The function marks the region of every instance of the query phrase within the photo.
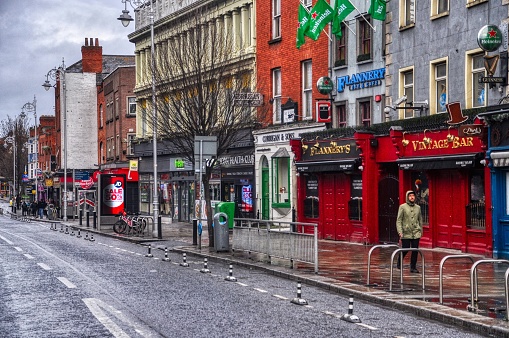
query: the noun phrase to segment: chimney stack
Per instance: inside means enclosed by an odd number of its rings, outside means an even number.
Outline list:
[[[95,45],[93,38],[85,38],[85,45],[81,47],[82,55],[82,68],[84,73],[102,73],[102,48],[99,44],[99,39],[95,37]]]

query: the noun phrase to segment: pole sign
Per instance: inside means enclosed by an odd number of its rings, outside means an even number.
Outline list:
[[[101,215],[117,215],[122,212],[125,208],[125,185],[126,179],[125,175],[106,175],[100,175],[101,179],[102,194],[101,205]]]
[[[327,95],[331,93],[333,89],[333,83],[331,79],[329,77],[325,76],[319,78],[316,85],[317,86],[317,90],[322,94]]]
[[[502,32],[500,30],[496,25],[485,25],[480,29],[478,33],[477,40],[479,47],[485,51],[492,52],[497,50],[501,46],[503,38]]]

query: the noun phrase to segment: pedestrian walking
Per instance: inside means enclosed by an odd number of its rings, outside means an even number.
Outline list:
[[[31,210],[31,213],[32,217],[36,217],[37,213],[38,206],[37,205],[37,201],[33,200],[30,206]]]
[[[46,203],[44,199],[43,199],[39,201],[38,206],[38,210],[39,218],[43,220],[44,210],[45,209],[47,204]]]
[[[420,206],[415,203],[416,195],[414,191],[410,190],[406,192],[406,202],[400,205],[398,211],[396,225],[400,239],[402,248],[419,248],[419,241],[422,235],[422,216]],[[410,273],[419,273],[416,267],[418,252],[412,250],[410,264]],[[402,265],[400,261],[400,257],[398,254],[398,259],[397,268],[400,269]],[[403,260],[407,253],[408,252],[403,252]]]
[[[22,204],[22,216],[28,216],[28,205],[26,201],[23,201]]]

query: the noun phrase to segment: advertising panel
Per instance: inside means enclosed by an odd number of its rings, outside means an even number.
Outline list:
[[[125,185],[126,179],[125,175],[101,175],[102,198],[101,199],[101,215],[117,215],[123,211],[125,207]]]

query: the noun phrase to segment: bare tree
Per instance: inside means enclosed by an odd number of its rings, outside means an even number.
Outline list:
[[[216,159],[209,162],[202,176],[202,181],[206,204],[210,247],[214,244],[209,183],[213,168],[218,163],[217,157],[226,153],[227,149],[246,136],[246,130],[251,135],[250,131],[257,126],[257,122],[263,120],[267,110],[253,108],[254,102],[248,99],[249,93],[256,92],[254,71],[255,61],[254,49],[242,37],[247,34],[232,34],[233,28],[221,20],[213,19],[218,16],[216,7],[208,8],[204,6],[194,8],[170,21],[163,27],[158,27],[157,38],[157,53],[155,57],[155,73],[157,84],[157,127],[160,138],[166,140],[192,163],[195,163],[194,152],[194,144],[195,136],[216,136],[218,146]],[[147,90],[143,91],[148,106],[150,102],[150,91],[147,83]],[[147,125],[152,125],[151,116],[146,114]],[[146,62],[145,67],[150,68],[150,63]]]
[[[0,152],[0,175],[5,177],[12,181],[16,186],[21,187],[22,176],[28,163],[28,157],[25,146],[29,136],[28,121],[19,118],[12,118],[8,115],[6,120],[0,122],[0,137],[1,141]],[[16,185],[14,182],[14,169],[16,170]],[[6,142],[10,136],[14,142]],[[16,167],[14,168],[14,159],[16,159]]]

